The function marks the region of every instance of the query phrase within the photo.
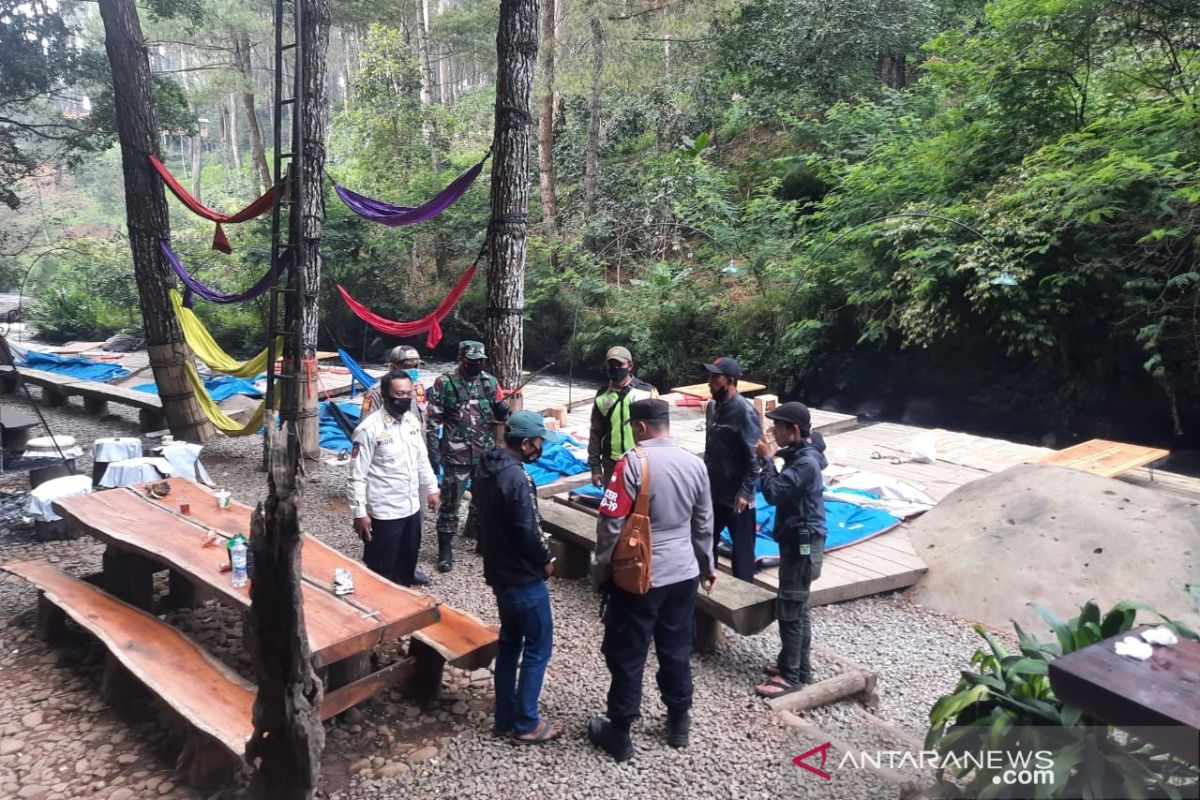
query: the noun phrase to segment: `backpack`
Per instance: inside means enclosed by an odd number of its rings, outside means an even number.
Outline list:
[[[635,451],[641,466],[641,483],[633,510],[627,517],[614,550],[611,561],[613,581],[617,587],[632,594],[644,595],[649,591],[651,583],[652,535],[651,521],[649,515],[649,461],[642,447],[636,447]]]

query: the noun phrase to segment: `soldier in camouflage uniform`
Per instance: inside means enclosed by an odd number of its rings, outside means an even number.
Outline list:
[[[437,569],[447,573],[453,566],[452,539],[458,528],[461,501],[465,490],[483,454],[495,445],[492,425],[507,420],[509,409],[505,403],[496,378],[483,370],[486,354],[482,342],[468,340],[460,343],[458,353],[458,369],[438,377],[427,394],[427,438],[429,454],[437,453],[444,473],[441,486],[442,502],[437,521],[437,532],[439,549]],[[467,536],[478,539],[473,503],[467,521]]]

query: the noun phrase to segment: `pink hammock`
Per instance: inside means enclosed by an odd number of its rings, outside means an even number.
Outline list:
[[[409,337],[428,331],[427,344],[430,348],[436,347],[443,335],[440,323],[450,312],[464,293],[476,271],[477,265],[472,263],[457,281],[448,294],[432,312],[417,320],[409,322],[400,322],[386,319],[374,313],[353,298],[341,284],[337,284],[337,289],[355,315],[382,333],[398,337]]]
[[[258,217],[272,208],[275,196],[275,187],[269,190],[241,211],[228,215],[217,212],[203,205],[187,192],[156,155],[150,155],[150,160],[154,168],[162,178],[168,189],[191,211],[201,217],[217,223],[211,248],[230,254],[232,249],[222,228],[222,223],[239,223]]]

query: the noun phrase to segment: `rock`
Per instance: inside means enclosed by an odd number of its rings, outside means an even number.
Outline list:
[[[80,759],[74,764],[74,769],[77,774],[83,774],[87,773],[90,767],[89,762],[85,759]]]
[[[376,774],[381,777],[388,777],[407,776],[412,773],[409,765],[402,762],[393,762],[386,765],[376,771]]]
[[[170,781],[165,781],[158,786],[158,791],[159,795],[165,795],[171,792],[174,788],[174,784]]]
[[[145,781],[144,785],[147,789],[154,790],[163,782],[163,778],[159,776],[155,776],[150,778]]]
[[[143,344],[143,340],[130,334],[118,333],[105,341],[102,349],[111,352],[120,352],[125,353],[140,350]]]
[[[116,788],[108,797],[108,800],[133,800],[134,796],[133,790],[127,787]]]
[[[22,739],[6,738],[0,741],[0,756],[8,755],[16,753],[23,749],[25,743]]]
[[[438,749],[433,746],[425,746],[409,754],[408,759],[409,763],[414,764],[419,764],[438,756]]]
[[[371,758],[361,758],[351,763],[347,770],[352,774],[356,774],[367,771],[371,769]]]
[[[351,708],[339,715],[339,721],[346,725],[354,725],[364,723],[364,715],[358,708]]]
[[[49,791],[45,786],[38,784],[31,784],[22,788],[18,793],[18,797],[27,800],[32,800],[38,798],[43,798]]]
[[[377,756],[371,759],[371,765],[373,769],[377,770],[382,767],[386,764],[386,759],[381,756]]]
[[[138,760],[138,756],[132,753],[124,753],[119,755],[117,759],[118,763],[122,765],[129,765],[134,763]]]
[[[449,710],[451,714],[460,716],[466,714],[469,709],[468,703],[465,701],[459,701],[452,704]]]
[[[27,728],[34,728],[43,723],[43,713],[40,709],[29,713],[21,717],[21,723]]]

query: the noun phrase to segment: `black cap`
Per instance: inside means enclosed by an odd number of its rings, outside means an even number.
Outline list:
[[[734,380],[740,379],[742,373],[740,365],[736,359],[728,356],[720,356],[711,363],[701,364],[701,367],[710,374],[722,374]]]
[[[811,414],[807,406],[799,402],[792,401],[780,405],[765,414],[767,418],[800,427],[802,431],[807,432],[811,431]]]
[[[645,399],[632,402],[629,407],[630,420],[641,420],[653,422],[669,422],[670,408],[668,401],[657,399]]]

